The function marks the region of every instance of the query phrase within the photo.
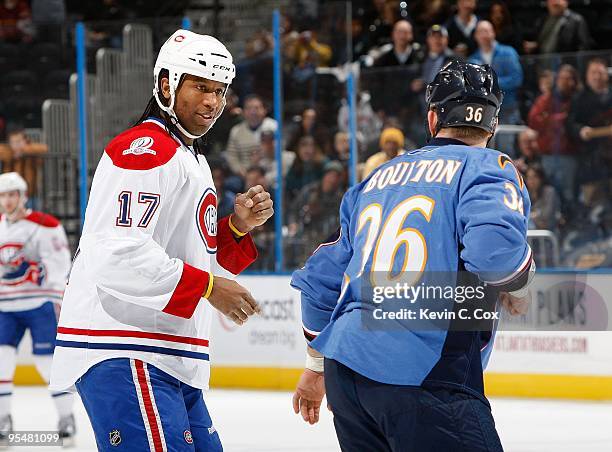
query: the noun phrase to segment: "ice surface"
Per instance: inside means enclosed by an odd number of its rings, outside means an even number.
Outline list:
[[[291,394],[286,392],[241,391],[216,390],[212,389],[205,397],[216,427],[220,433],[225,452],[338,452],[339,448],[334,433],[331,414],[325,409],[318,425],[310,426],[293,413],[291,406]],[[513,399],[493,399],[492,404],[497,426],[506,452],[599,452],[612,451],[612,403],[577,402]],[[43,387],[16,387],[13,405],[13,414],[16,430],[53,430],[56,426],[56,415],[52,401]],[[96,451],[95,440],[84,409],[77,398],[76,416],[79,430],[75,450],[79,452]],[[54,451],[59,449],[36,447],[31,452]],[[15,452],[27,452],[28,447],[13,447]]]

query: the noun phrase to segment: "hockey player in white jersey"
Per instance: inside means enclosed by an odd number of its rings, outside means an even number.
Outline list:
[[[70,265],[70,254],[64,229],[56,218],[50,215],[26,209],[27,195],[27,183],[18,173],[12,172],[0,175],[0,394],[0,448],[7,446],[8,436],[12,430],[11,405],[13,390],[13,377],[16,365],[17,347],[28,329],[32,338],[32,351],[36,368],[45,381],[49,381],[57,324],[55,305],[60,303]],[[52,392],[59,417],[59,433],[65,445],[69,445],[74,437],[75,427],[72,409],[74,395],[67,392]]]
[[[217,198],[210,168],[193,141],[206,133],[223,111],[226,93],[235,73],[231,54],[218,39],[178,29],[162,46],[154,68],[154,94],[138,124],[117,136],[106,146],[93,180],[81,238],[66,291],[59,323],[51,386],[58,391],[76,386],[92,424],[99,450],[154,451],[221,451],[222,447],[203,400],[202,389],[209,387],[209,347],[213,346],[210,330],[215,308],[241,325],[260,308],[247,290],[231,279],[256,259],[257,251],[249,233],[273,215],[271,196],[259,185],[236,197],[233,215],[217,220]]]

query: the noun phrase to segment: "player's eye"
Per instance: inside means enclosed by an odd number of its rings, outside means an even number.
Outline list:
[[[220,97],[223,95],[224,91],[224,90],[220,88],[215,90],[215,94]]]

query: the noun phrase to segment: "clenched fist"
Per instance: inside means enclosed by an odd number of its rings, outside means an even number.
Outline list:
[[[233,225],[240,231],[245,233],[249,232],[256,227],[264,224],[274,213],[273,206],[273,202],[270,195],[260,184],[251,188],[245,193],[241,193],[237,194],[234,205],[235,213],[232,219]]]

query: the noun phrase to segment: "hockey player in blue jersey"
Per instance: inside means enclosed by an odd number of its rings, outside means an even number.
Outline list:
[[[454,320],[442,322],[443,328],[418,328],[419,324],[383,318],[375,295],[401,281],[428,287],[438,273],[455,277],[453,289],[458,289],[460,280],[469,282],[472,289],[483,291],[483,299],[492,302],[491,316],[497,315],[502,305],[513,315],[525,313],[529,305],[528,287],[536,270],[526,238],[530,201],[521,177],[505,154],[486,147],[495,129],[503,97],[493,68],[453,61],[443,68],[427,88],[428,126],[432,138],[424,148],[401,155],[376,169],[369,177],[346,193],[340,208],[341,224],[337,234],[317,249],[302,268],[294,273],[291,285],[301,292],[303,329],[309,343],[305,369],[293,398],[294,411],[312,424],[318,421],[320,406],[326,391],[341,449],[350,452],[502,451],[483,385],[483,372],[492,348],[497,322],[493,319],[486,330],[458,327]],[[448,312],[454,314],[462,305],[458,296],[451,298]],[[412,301],[426,303],[422,296]]]

